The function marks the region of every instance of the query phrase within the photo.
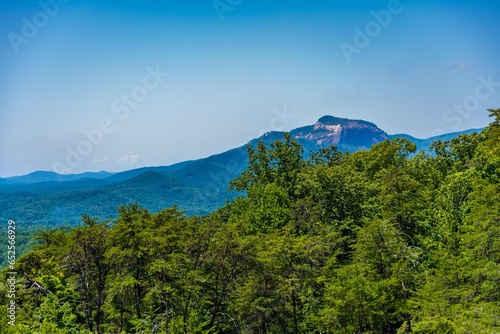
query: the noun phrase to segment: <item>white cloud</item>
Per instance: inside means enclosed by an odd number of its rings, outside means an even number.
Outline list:
[[[131,155],[130,158],[130,163],[134,163],[138,162],[139,158],[139,155],[135,154],[136,155]]]
[[[108,164],[108,166],[111,161],[112,160],[108,157],[104,157],[102,158],[94,158],[92,161],[92,163],[96,165],[99,164]]]
[[[137,163],[139,159],[139,155],[136,154],[130,155],[125,154],[117,160],[117,164],[133,164]]]

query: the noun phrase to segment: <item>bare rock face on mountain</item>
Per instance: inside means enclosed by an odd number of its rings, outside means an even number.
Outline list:
[[[372,145],[390,138],[388,135],[374,124],[363,120],[354,120],[329,116],[324,116],[317,121],[314,125],[300,128],[291,131],[292,136],[301,142],[306,141],[312,144],[323,147],[331,145],[342,147],[349,147],[364,148],[368,149]]]

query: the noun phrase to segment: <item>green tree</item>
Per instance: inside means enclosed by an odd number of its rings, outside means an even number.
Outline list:
[[[409,299],[416,287],[419,277],[423,276],[424,271],[420,258],[421,251],[417,248],[408,245],[398,230],[390,223],[376,220],[359,229],[354,255],[353,262],[332,272],[332,279],[327,283],[323,308],[321,313],[326,332],[333,333],[356,333],[360,332],[387,333],[395,333],[401,326],[409,326],[411,316],[408,304]]]
[[[100,326],[103,320],[103,307],[106,295],[106,281],[110,268],[109,264],[105,258],[105,253],[107,249],[107,245],[106,241],[109,233],[109,226],[105,223],[99,223],[97,218],[92,218],[85,214],[81,216],[84,226],[73,229],[68,235],[67,248],[63,260],[63,265],[68,271],[68,275],[76,275],[76,284],[81,295],[83,312],[85,317],[85,323],[88,330],[101,333]]]
[[[147,256],[148,233],[146,233],[151,214],[145,209],[140,207],[136,204],[121,206],[118,211],[120,216],[109,234],[107,249],[105,254],[106,260],[111,266],[108,294],[111,303],[107,305],[108,318],[119,332],[124,331],[131,331],[134,321],[142,317],[143,299],[146,293],[146,282],[147,278],[146,265],[149,260]]]
[[[248,156],[248,169],[244,171],[241,175],[230,183],[230,187],[235,190],[240,192],[249,190],[253,186],[265,187],[268,184],[274,183],[279,187],[285,190],[290,198],[294,198],[298,174],[305,164],[303,157],[303,147],[287,133],[284,137],[284,141],[278,140],[272,143],[269,148],[262,142],[258,143],[256,149],[252,148],[251,146],[247,146]]]

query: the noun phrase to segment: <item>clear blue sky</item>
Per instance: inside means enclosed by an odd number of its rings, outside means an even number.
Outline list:
[[[0,177],[25,174],[37,170],[54,170],[75,173],[100,170],[119,171],[142,166],[165,165],[215,154],[240,145],[268,130],[288,130],[313,123],[325,114],[371,121],[389,133],[404,133],[423,138],[439,133],[486,126],[489,121],[485,109],[500,107],[500,2],[496,1],[398,1],[320,1],[266,0],[176,1],[47,0],[43,1],[1,0],[0,8]],[[277,113],[295,116],[282,119],[276,117]],[[93,143],[83,134],[90,131]],[[381,13],[377,23],[373,13]],[[359,37],[359,31],[370,36]],[[151,76],[157,69],[162,73]]]

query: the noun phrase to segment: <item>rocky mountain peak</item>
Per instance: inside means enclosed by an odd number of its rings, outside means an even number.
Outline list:
[[[382,141],[388,139],[388,135],[374,124],[363,120],[355,120],[326,115],[322,117],[313,125],[300,128],[292,131],[291,135],[300,141],[307,141],[312,142],[316,145],[325,146],[333,145],[345,148],[354,147],[358,147],[368,148],[372,145]]]

